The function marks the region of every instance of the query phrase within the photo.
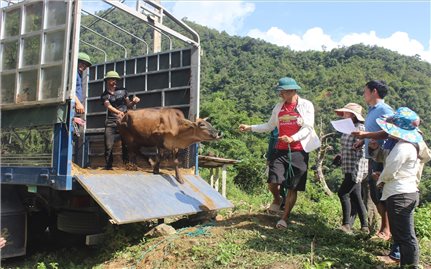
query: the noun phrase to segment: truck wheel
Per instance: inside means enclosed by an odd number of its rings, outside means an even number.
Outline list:
[[[54,245],[62,247],[66,246],[83,245],[85,242],[85,235],[72,234],[59,230],[57,224],[58,215],[56,214],[51,214],[50,218],[49,219],[49,234],[51,243]]]
[[[30,244],[33,240],[37,240],[44,236],[47,229],[49,225],[49,216],[47,212],[45,211],[40,211],[38,212],[32,212],[28,213],[27,226],[27,230],[29,242]]]

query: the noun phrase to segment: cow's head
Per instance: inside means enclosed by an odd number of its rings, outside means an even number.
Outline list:
[[[216,140],[221,138],[221,134],[205,119],[198,118],[195,123],[187,120],[184,120],[183,124],[184,124],[189,128],[193,129],[193,136],[196,138],[200,141],[209,141]]]
[[[198,128],[198,133],[202,134],[203,137],[206,136],[209,138],[202,141],[207,141],[221,139],[221,132],[220,132],[213,127],[207,120],[207,118],[202,119],[198,118],[196,121],[196,124]]]

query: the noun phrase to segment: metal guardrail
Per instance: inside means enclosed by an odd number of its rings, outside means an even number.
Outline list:
[[[17,166],[21,167],[38,166],[43,166],[48,167],[52,166],[53,156],[53,150],[52,146],[54,137],[53,136],[53,127],[40,126],[42,127],[7,129],[2,129],[1,136],[1,151],[0,160],[1,166]]]
[[[168,51],[123,60],[115,62],[109,62],[104,64],[94,65],[89,69],[88,82],[87,105],[87,133],[103,133],[104,123],[106,115],[106,108],[101,105],[100,98],[105,89],[103,78],[107,71],[114,70],[118,72],[122,78],[122,84],[127,90],[129,95],[134,94],[140,98],[141,102],[137,104],[137,108],[160,107],[170,107],[177,108],[183,111],[186,117],[190,117],[189,111],[192,105],[191,98],[191,87],[190,83],[191,69],[191,52],[189,47],[188,49]]]
[[[37,166],[48,167],[52,166],[52,155],[50,154],[40,154],[36,155],[22,154],[9,154],[1,157],[1,162],[2,166],[7,167],[12,167],[10,166],[19,167]]]

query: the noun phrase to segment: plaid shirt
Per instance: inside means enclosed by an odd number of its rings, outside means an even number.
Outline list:
[[[364,148],[357,150],[353,149],[353,144],[358,140],[354,136],[347,134],[343,134],[341,138],[341,160],[342,164],[341,165],[343,173],[352,173],[352,179],[357,183],[362,181],[368,173],[368,161],[365,157],[365,152]],[[357,131],[363,131],[366,129],[362,123],[356,123],[355,126]]]

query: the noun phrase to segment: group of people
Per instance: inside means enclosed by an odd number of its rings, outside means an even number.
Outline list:
[[[364,84],[363,98],[368,105],[368,113],[364,119],[362,106],[356,103],[348,103],[344,107],[335,109],[335,113],[345,119],[351,119],[356,131],[340,136],[341,152],[339,159],[344,177],[338,193],[343,213],[341,230],[347,233],[352,233],[352,215],[358,213],[362,232],[369,233],[367,210],[362,197],[361,182],[367,178],[371,198],[381,217],[381,226],[375,237],[385,240],[393,239],[394,243],[390,253],[391,258],[399,260],[401,266],[418,267],[419,259],[419,248],[414,229],[413,212],[419,201],[418,186],[423,164],[431,159],[430,153],[418,128],[420,121],[419,116],[412,110],[406,107],[401,107],[395,111],[383,101],[388,92],[388,87],[384,81],[374,80]],[[278,131],[278,139],[275,144],[275,150],[269,157],[268,188],[274,199],[267,210],[277,212],[282,211],[282,217],[276,224],[276,228],[282,229],[288,226],[287,221],[297,199],[297,192],[305,190],[307,176],[309,153],[320,146],[320,141],[314,129],[314,107],[311,102],[299,96],[298,92],[301,88],[293,78],[285,77],[279,80],[275,88],[282,100],[274,108],[268,122],[256,125],[240,124],[239,131],[261,132]],[[281,210],[282,201],[280,195],[283,185],[287,187],[284,210]]]
[[[100,97],[102,104],[107,110],[107,115],[105,123],[105,132],[104,136],[105,146],[105,170],[112,170],[113,164],[113,148],[117,131],[116,123],[118,119],[122,118],[128,109],[140,102],[140,98],[136,96],[130,99],[126,89],[117,84],[121,78],[117,71],[111,70],[106,73],[104,77],[105,85],[105,90]],[[78,67],[76,83],[76,92],[74,101],[75,119],[80,117],[85,113],[84,102],[84,95],[82,85],[82,76],[85,70],[92,65],[89,55],[81,51],[78,55]],[[122,140],[122,154],[123,162],[128,163],[128,150],[126,144]],[[81,120],[74,120],[74,122],[79,122],[82,124],[86,124]]]

